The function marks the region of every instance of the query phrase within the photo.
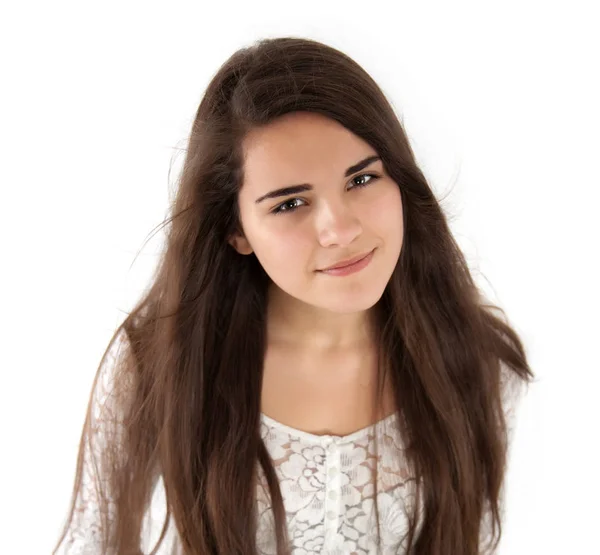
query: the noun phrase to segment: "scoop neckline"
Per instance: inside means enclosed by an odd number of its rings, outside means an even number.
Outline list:
[[[260,413],[262,421],[270,426],[284,431],[293,436],[319,443],[327,443],[333,441],[337,443],[345,443],[359,438],[375,428],[379,429],[383,426],[393,421],[399,413],[396,411],[372,424],[354,432],[346,435],[324,434],[314,434],[286,425],[262,412]]]

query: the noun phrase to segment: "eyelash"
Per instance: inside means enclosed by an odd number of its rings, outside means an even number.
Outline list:
[[[282,207],[293,201],[299,199],[296,197],[289,199],[276,207],[271,211],[272,214],[277,215],[287,213],[295,212],[299,207],[299,206],[282,210]],[[355,185],[351,189],[366,187],[370,185],[375,181],[381,177],[377,175],[370,173],[364,173],[356,176],[350,181],[353,181],[361,177],[369,177],[373,178],[366,183],[359,185]]]

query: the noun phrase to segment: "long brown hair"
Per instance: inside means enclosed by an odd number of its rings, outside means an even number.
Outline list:
[[[445,215],[417,164],[403,127],[384,94],[363,68],[339,50],[310,39],[288,37],[263,39],[235,52],[215,73],[197,110],[170,215],[162,224],[168,227],[166,246],[149,289],[116,330],[98,368],[82,433],[70,512],[55,553],[71,528],[70,542],[77,535],[78,511],[88,503],[82,481],[86,471],[93,475],[98,528],[93,531],[102,553],[139,554],[143,519],[158,479],[162,477],[168,506],[163,532],[173,518],[184,554],[256,555],[255,495],[257,464],[266,475],[273,504],[278,554],[290,553],[283,503],[272,461],[259,434],[267,288],[270,280],[254,255],[242,256],[227,242],[234,232],[241,232],[237,196],[244,179],[242,141],[249,131],[293,110],[316,112],[334,120],[373,146],[401,191],[404,219],[404,242],[397,265],[378,304],[378,334],[380,358],[384,361],[379,383],[388,371],[399,413],[405,453],[423,500],[421,525],[411,519],[407,552],[419,555],[479,554],[483,516],[491,515],[495,549],[501,537],[502,495],[510,434],[505,410],[511,395],[533,378],[520,338],[499,308],[486,302],[472,278],[465,259],[449,229]]]

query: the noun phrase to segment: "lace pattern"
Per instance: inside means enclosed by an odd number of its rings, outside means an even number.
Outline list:
[[[263,414],[261,418],[260,434],[272,458],[283,496],[289,535],[294,555],[320,553],[324,555],[373,554],[391,555],[405,552],[408,527],[408,515],[412,514],[415,505],[416,483],[408,472],[397,425],[399,415],[393,414],[374,425],[347,436],[317,436],[287,427]],[[123,343],[122,339],[115,343],[107,356],[95,391],[91,441],[85,444],[82,490],[76,501],[74,519],[58,554],[96,555],[103,552],[101,531],[112,526],[115,516],[113,504],[109,504],[109,513],[103,517],[98,510],[100,496],[110,494],[99,485],[107,439],[119,429],[119,419],[111,409],[111,372]],[[257,463],[259,483],[257,490],[257,506],[259,517],[257,533],[257,546],[260,555],[276,555],[273,515],[266,481],[261,466]],[[150,553],[159,535],[164,521],[166,502],[161,478],[156,486],[152,503],[144,522],[143,539],[140,553]],[[517,409],[523,395],[523,383],[502,365],[503,400],[510,444],[514,436]],[[156,555],[171,555],[179,553],[175,525],[171,518],[167,535]],[[480,537],[482,546],[488,541],[491,529],[485,518]],[[380,510],[381,537],[376,529],[375,502]],[[375,435],[379,440],[379,454],[374,451]],[[377,485],[373,479],[376,464],[378,468]],[[422,512],[417,519],[417,533],[421,522]]]
[[[322,553],[328,554],[368,553],[397,554],[403,547],[408,526],[408,516],[413,510],[415,493],[414,482],[407,471],[396,426],[397,414],[393,414],[375,425],[345,437],[327,435],[319,436],[296,431],[262,415],[261,435],[271,454],[284,500],[289,534],[294,554]],[[257,541],[260,555],[277,555],[273,531],[274,521],[264,474],[259,470],[259,488],[257,497],[260,519]],[[382,538],[379,547],[375,516],[375,490],[380,515]],[[379,457],[374,450],[374,437],[379,437]],[[374,465],[378,465],[377,488],[374,484]]]
[[[103,541],[103,532],[111,528],[115,520],[116,510],[106,483],[102,481],[104,475],[103,471],[109,446],[113,444],[119,431],[123,429],[123,423],[115,412],[112,398],[114,371],[119,354],[124,345],[123,337],[119,336],[107,353],[99,372],[98,381],[95,385],[92,397],[91,432],[84,444],[82,475],[82,486],[76,499],[73,520],[58,553],[62,554],[95,555],[105,552]],[[100,514],[100,499],[108,499],[108,514]]]

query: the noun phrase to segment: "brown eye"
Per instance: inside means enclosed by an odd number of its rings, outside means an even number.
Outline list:
[[[295,211],[298,207],[299,206],[295,206],[287,207],[290,205],[295,201],[302,200],[297,198],[292,198],[294,199],[290,199],[279,205],[274,209],[272,211],[273,214],[277,214],[291,212]]]
[[[366,174],[361,174],[353,178],[352,181],[353,182],[358,179],[368,177],[372,179],[370,179],[365,183],[363,183],[355,184],[355,187],[364,187],[371,184],[371,183],[379,178],[377,175],[369,173],[364,173]]]

